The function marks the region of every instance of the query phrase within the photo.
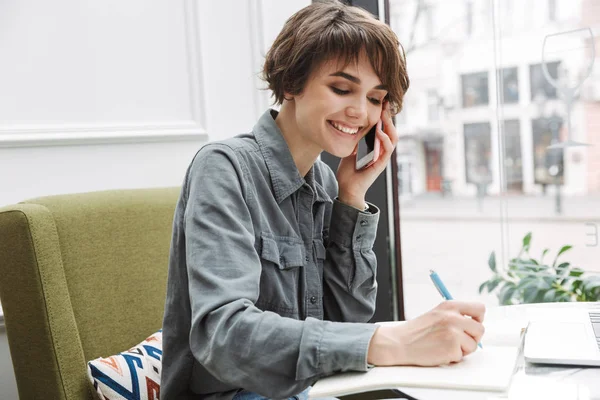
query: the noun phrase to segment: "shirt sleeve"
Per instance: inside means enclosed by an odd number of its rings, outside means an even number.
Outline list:
[[[255,304],[258,298],[261,263],[255,247],[255,234],[250,211],[246,203],[245,170],[232,149],[225,145],[211,143],[202,149],[193,162],[187,183],[188,199],[185,210],[184,227],[191,310],[190,347],[195,359],[215,377],[225,383],[259,393],[270,398],[286,398],[303,390],[318,378],[339,371],[367,371],[366,353],[376,326],[372,324],[323,321],[311,318],[301,321],[282,317],[275,313],[258,309]]]
[[[377,261],[373,248],[376,234],[379,216],[379,209],[375,206],[369,203],[369,209],[363,212],[336,199],[334,201],[329,230],[329,236],[326,246],[327,250],[323,273],[324,279],[324,309],[326,319],[334,321],[343,321],[366,322],[372,318],[375,308],[377,289],[376,273]]]

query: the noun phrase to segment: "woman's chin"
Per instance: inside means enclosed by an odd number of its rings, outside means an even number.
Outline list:
[[[351,155],[355,148],[345,149],[338,147],[340,146],[329,149],[325,149],[325,151],[334,156],[340,158],[345,158]]]

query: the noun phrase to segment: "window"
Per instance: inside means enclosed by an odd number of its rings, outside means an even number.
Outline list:
[[[485,105],[489,104],[488,83],[488,72],[480,72],[476,73],[462,75],[462,88],[463,108]]]
[[[557,98],[557,92],[555,87],[548,82],[543,72],[541,64],[530,65],[530,79],[531,99],[533,100],[538,96],[542,96],[548,99]],[[558,70],[560,62],[551,62],[547,64],[547,68],[550,75],[553,79],[558,79]]]
[[[492,179],[491,166],[491,148],[490,123],[473,123],[464,125],[465,172],[467,183],[479,185],[483,185],[491,183]]]
[[[520,124],[519,120],[506,120],[502,125],[503,130],[504,166],[504,171],[507,191],[519,193],[523,191],[523,162],[521,148]]]
[[[499,305],[564,300],[581,301],[591,298],[571,289],[581,287],[583,281],[569,278],[567,286],[562,285],[562,278],[555,278],[551,283],[569,289],[565,296],[549,288],[542,276],[529,275],[532,283],[527,290],[510,290],[517,280],[522,285],[530,281],[506,275],[518,263],[538,262],[547,265],[550,272],[557,253],[566,245],[574,246],[558,257],[558,264],[567,263],[583,271],[589,285],[600,277],[600,161],[600,138],[594,128],[600,120],[600,104],[584,96],[574,99],[573,129],[567,133],[562,96],[544,78],[540,64],[544,37],[558,29],[549,17],[561,22],[560,31],[568,32],[590,25],[590,18],[598,14],[595,0],[578,2],[538,0],[459,0],[451,2],[437,1],[432,9],[433,21],[445,21],[436,25],[436,38],[425,46],[417,46],[406,55],[412,83],[409,95],[425,100],[411,104],[408,118],[416,117],[414,123],[401,129],[406,142],[398,150],[400,197],[397,211],[402,267],[399,280],[407,318],[413,318],[437,305],[441,299],[428,280],[429,268],[436,269],[455,298],[480,300],[490,307]],[[558,46],[546,46],[549,75],[562,78],[563,67],[575,77],[592,62],[589,39],[567,41],[563,35]],[[401,43],[408,43],[413,27],[410,20],[416,1],[389,0],[391,7],[407,17],[403,20],[401,33],[391,24]],[[440,137],[433,141],[430,130],[418,123],[434,116],[433,90],[459,109],[440,109],[435,132]],[[570,147],[564,150],[549,148],[553,143],[566,141],[567,137],[592,146]],[[498,113],[488,107],[496,92],[500,100]],[[489,87],[489,73],[497,73],[496,87]],[[486,22],[479,9],[488,10],[491,20]],[[493,253],[496,272],[487,264]],[[522,251],[523,240],[530,237],[530,246]],[[600,300],[599,294],[592,294],[593,300]]]
[[[512,68],[505,68],[501,70],[501,84],[503,89],[502,94],[502,101],[504,104],[519,103],[519,93],[518,70],[515,66]]]
[[[534,174],[535,183],[543,185],[556,184],[564,184],[564,158],[562,149],[549,149],[548,147],[553,144],[558,143],[560,131],[562,127],[563,123],[562,119],[556,115],[548,118],[540,118],[532,121],[533,148]]]

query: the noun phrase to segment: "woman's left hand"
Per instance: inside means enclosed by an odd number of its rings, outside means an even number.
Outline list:
[[[343,158],[340,162],[337,173],[337,177],[339,188],[338,198],[342,202],[359,209],[363,209],[365,205],[365,195],[367,191],[376,179],[385,169],[389,161],[398,141],[398,136],[389,109],[389,103],[386,101],[381,113],[382,129],[376,129],[376,137],[380,142],[380,153],[378,158],[374,163],[367,167],[360,170],[356,170],[356,149],[350,156]]]

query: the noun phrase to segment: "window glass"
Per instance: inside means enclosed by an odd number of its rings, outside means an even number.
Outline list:
[[[519,103],[519,87],[518,72],[518,68],[514,67],[515,68],[503,68],[501,72],[502,100],[504,104]]]
[[[600,12],[595,0],[518,1],[464,0],[429,1],[426,14],[415,14],[417,2],[390,0],[391,25],[405,48],[411,84],[398,128],[399,140],[397,149],[399,210],[404,308],[407,319],[433,308],[442,299],[429,280],[429,269],[436,270],[456,299],[481,300],[489,306],[554,301],[577,301],[600,300],[600,138],[598,131],[600,116],[600,50]],[[413,34],[425,30],[429,19],[436,21],[434,36]]]
[[[479,72],[477,73],[466,74],[462,76],[462,91],[463,107],[470,107],[482,105],[487,105],[489,101],[488,88],[488,72]]]
[[[546,98],[557,98],[557,93],[556,88],[545,78],[542,68],[542,64],[534,64],[529,67],[531,98],[533,101],[537,96],[542,96]],[[557,79],[558,77],[558,70],[559,62],[551,62],[547,64],[547,69],[551,77]]]

